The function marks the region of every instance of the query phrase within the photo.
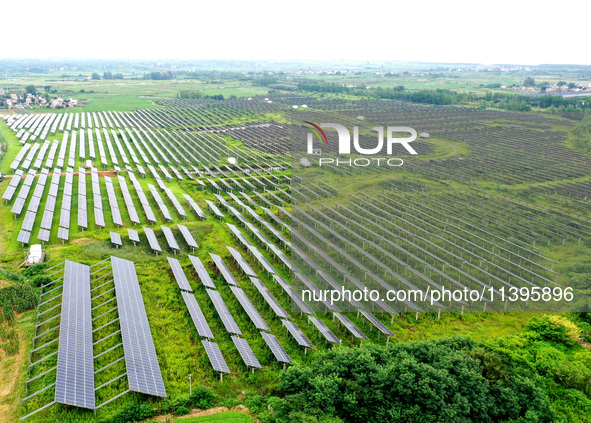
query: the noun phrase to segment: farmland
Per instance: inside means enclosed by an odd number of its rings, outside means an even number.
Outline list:
[[[296,379],[317,369],[329,381],[331,361],[373,358],[385,368],[368,367],[367,372],[396,374],[399,357],[420,358],[422,349],[460,360],[480,360],[485,352],[503,361],[506,371],[532,381],[498,376],[519,406],[499,408],[499,420],[515,421],[529,409],[521,393],[533,382],[539,421],[586,421],[590,374],[588,300],[591,217],[588,200],[591,159],[582,140],[589,122],[538,110],[528,113],[462,105],[438,105],[297,91],[285,92],[235,78],[213,82],[179,77],[161,81],[128,78],[122,80],[84,80],[75,74],[50,79],[38,73],[6,87],[51,85],[59,97],[75,96],[87,105],[58,112],[39,108],[17,113],[0,113],[0,136],[3,143],[0,219],[0,256],[8,286],[24,286],[39,305],[19,305],[9,293],[3,301],[2,343],[22,334],[17,350],[0,356],[4,367],[19,362],[19,376],[4,401],[6,421],[100,421],[143,406],[145,416],[187,414],[193,408],[245,405],[260,421],[305,421],[297,409]],[[310,122],[334,122],[348,127],[359,126],[359,148],[375,146],[375,126],[406,126],[426,135],[411,143],[418,155],[409,155],[400,142],[390,155],[404,159],[401,167],[340,165],[339,138],[330,130],[321,152],[327,165],[306,167],[299,159],[319,160],[305,152]],[[452,300],[429,295],[382,300],[390,293],[433,292],[443,287],[487,293],[487,298]],[[303,294],[342,289],[377,292],[380,298],[331,302]],[[411,89],[449,88],[453,78],[440,78],[430,86],[416,76],[402,75],[403,84]],[[301,394],[310,392],[305,412],[319,417],[324,391],[312,383]],[[46,263],[22,269],[24,256],[32,244],[42,244]],[[479,75],[459,81],[459,93],[494,77]],[[244,413],[232,420],[223,413],[185,421],[250,421]],[[552,390],[578,396],[581,407],[566,406]],[[541,348],[553,356],[572,378],[545,363]],[[345,84],[372,77],[372,83],[392,86],[369,75],[330,80]],[[339,411],[347,408],[335,397],[333,417],[348,421]],[[73,347],[86,351],[72,364],[65,364]],[[216,397],[199,407],[199,389]],[[83,388],[77,386],[76,371],[85,371]],[[180,98],[179,91],[200,92],[193,98]],[[462,411],[453,404],[447,410],[460,419]],[[510,352],[513,347],[525,351],[520,359]],[[480,361],[464,363],[482,372]],[[506,83],[518,83],[521,76],[514,73]],[[516,300],[497,299],[512,292]],[[79,340],[67,336],[74,326]],[[351,377],[342,367],[341,381]],[[438,371],[447,367],[427,361]],[[361,411],[351,420],[364,421]],[[533,300],[536,291],[547,300]]]

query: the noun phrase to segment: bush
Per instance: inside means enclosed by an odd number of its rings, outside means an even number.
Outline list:
[[[39,287],[43,285],[46,285],[51,282],[51,278],[43,274],[40,274],[36,275],[31,278],[31,283],[32,281],[33,285]]]
[[[189,408],[182,406],[174,409],[173,415],[178,416],[189,414],[191,411]]]
[[[200,385],[192,389],[192,393],[189,398],[191,403],[194,407],[202,409],[206,409],[211,408],[214,404],[216,400],[216,395],[210,388]]]
[[[571,346],[577,341],[581,331],[571,322],[567,319],[562,317],[553,315],[554,316],[544,316],[540,318],[535,317],[530,320],[526,326],[526,330],[535,333],[540,339],[564,345]]]
[[[152,407],[146,404],[128,403],[113,416],[111,420],[112,423],[124,423],[135,422],[143,420],[154,416],[154,411]]]

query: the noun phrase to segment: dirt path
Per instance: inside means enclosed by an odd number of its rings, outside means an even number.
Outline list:
[[[191,413],[189,414],[178,417],[179,418],[184,418],[205,416],[210,415],[227,412],[239,412],[247,414],[250,414],[250,410],[246,407],[242,405],[238,405],[230,409],[226,407],[217,407],[205,410],[197,409],[193,409]],[[168,414],[159,416],[154,418],[155,421],[166,421],[166,419],[174,420],[173,414]]]

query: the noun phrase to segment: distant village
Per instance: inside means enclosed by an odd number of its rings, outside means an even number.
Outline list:
[[[7,93],[4,89],[0,88],[0,109],[16,109],[39,108],[47,108],[60,109],[72,107],[81,107],[85,105],[74,98],[65,99],[61,98],[48,99],[46,95],[37,92],[33,93],[27,92],[17,94],[13,93]]]

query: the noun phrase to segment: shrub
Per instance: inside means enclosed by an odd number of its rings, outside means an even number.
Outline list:
[[[191,404],[196,408],[205,409],[211,408],[214,404],[216,400],[216,396],[210,388],[200,385],[192,389],[192,393],[189,398],[191,400]]]
[[[113,416],[111,420],[112,423],[126,423],[140,421],[154,416],[154,411],[152,407],[146,404],[128,403]]]

